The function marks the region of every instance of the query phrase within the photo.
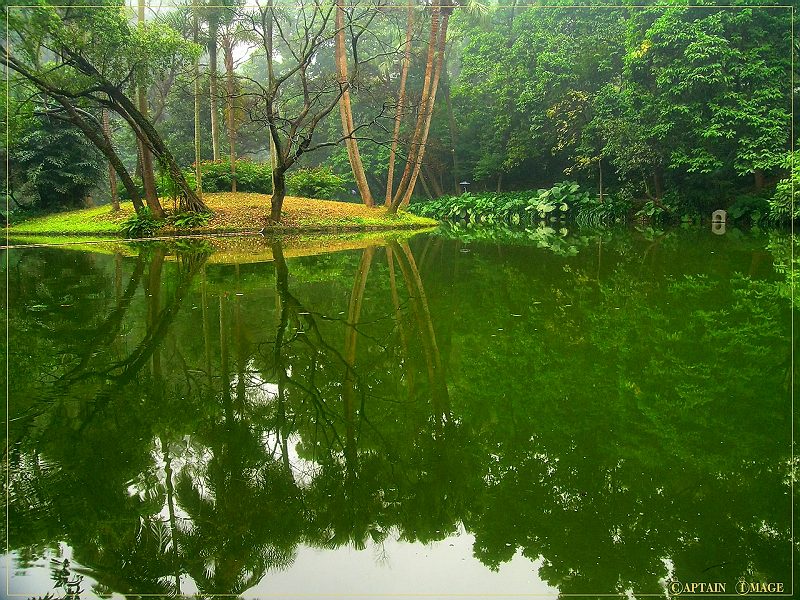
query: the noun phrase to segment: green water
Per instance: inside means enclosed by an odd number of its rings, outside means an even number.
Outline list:
[[[447,239],[433,234],[302,257],[302,248],[270,241],[222,253],[205,242],[131,247],[124,255],[62,248],[13,248],[6,251],[9,301],[9,550],[5,567],[10,594],[66,596],[80,589],[84,595],[192,594],[362,596],[433,594],[583,594],[664,595],[670,581],[724,583],[733,595],[737,581],[791,584],[792,378],[789,237],[779,234],[685,230],[666,233],[628,231],[568,237],[555,244],[515,245]]]

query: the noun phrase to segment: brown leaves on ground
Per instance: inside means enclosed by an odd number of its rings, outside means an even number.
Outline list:
[[[395,225],[400,226],[412,224],[416,220],[406,215],[389,215],[384,207],[369,208],[361,204],[288,196],[284,198],[281,225],[288,228],[334,227]],[[244,230],[257,231],[270,224],[268,220],[271,196],[266,194],[222,192],[224,193],[204,193],[204,201],[214,213],[206,228],[217,230]]]

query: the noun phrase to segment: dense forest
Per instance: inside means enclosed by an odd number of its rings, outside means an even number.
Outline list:
[[[706,217],[718,207],[752,222],[789,220],[792,206],[792,77],[798,45],[792,38],[791,8],[776,6],[681,5],[665,1],[651,7],[616,1],[602,7],[575,7],[575,1],[519,2],[432,0],[395,6],[382,0],[347,2],[201,0],[172,4],[125,6],[119,0],[56,2],[40,0],[27,7],[10,7],[2,56],[9,73],[7,150],[10,209],[19,213],[83,206],[88,196],[99,204],[128,200],[160,217],[171,197],[175,211],[205,213],[204,192],[246,192],[271,194],[270,217],[279,222],[284,195],[343,200],[412,211],[437,217],[478,212],[502,218],[527,205],[543,213],[570,205],[601,220],[635,214],[645,219]],[[547,189],[557,202],[543,208],[540,200]]]

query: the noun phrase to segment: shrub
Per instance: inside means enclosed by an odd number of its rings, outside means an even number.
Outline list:
[[[632,206],[631,200],[623,196],[614,194],[605,196],[602,203],[598,196],[590,196],[578,202],[575,220],[578,225],[584,227],[591,227],[606,226],[611,224],[624,222]]]
[[[321,199],[334,199],[345,191],[345,179],[334,174],[330,168],[324,167],[312,167],[298,170],[288,173],[286,178],[287,192],[291,195]]]
[[[416,215],[445,220],[458,220],[479,223],[504,223],[517,224],[534,221],[556,221],[566,216],[576,204],[584,201],[590,196],[588,192],[582,191],[576,182],[562,182],[549,189],[540,189],[536,191],[529,191],[498,193],[462,194],[458,196],[447,196],[430,201],[410,205],[409,211]]]
[[[728,215],[734,222],[748,217],[752,225],[757,225],[768,216],[770,209],[770,205],[768,200],[764,195],[752,194],[746,194],[737,197],[734,203],[727,210]]]
[[[777,223],[800,219],[800,150],[794,153],[795,162],[794,169],[789,177],[778,182],[774,195],[768,202],[769,206],[769,216],[771,220]],[[792,166],[792,154],[788,153],[783,166],[789,170]],[[794,198],[792,198],[792,189],[794,186]],[[791,211],[794,204],[794,212]]]
[[[272,194],[272,172],[270,163],[261,163],[239,158],[236,162],[236,169],[237,191],[268,194]],[[230,191],[232,180],[229,160],[221,160],[217,161],[201,161],[202,186],[205,192],[221,192]],[[191,186],[196,186],[194,168],[186,176]]]
[[[149,207],[145,207],[140,212],[133,215],[121,223],[121,230],[129,237],[133,238],[144,237],[151,237],[163,223],[155,219]]]
[[[207,225],[211,217],[211,213],[184,212],[182,213],[174,214],[167,218],[167,222],[177,228],[190,228],[203,227]]]

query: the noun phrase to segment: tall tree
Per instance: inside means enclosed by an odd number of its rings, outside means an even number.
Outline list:
[[[387,207],[391,206],[392,201],[394,170],[401,124],[404,113],[406,88],[407,77],[411,60],[411,51],[414,17],[414,7],[410,1],[407,10],[407,17],[403,58],[401,63],[400,82],[399,90],[396,109],[394,127],[390,150],[388,168],[385,201]]]
[[[142,178],[147,205],[156,218],[161,218],[165,215],[159,201],[155,178],[155,173],[152,153],[144,140],[139,140],[139,149],[142,171]],[[146,119],[148,115],[148,103],[147,96],[148,86],[144,76],[140,76],[137,86],[137,95],[138,109],[142,116]],[[137,0],[137,22],[140,28],[145,27],[145,0]]]
[[[351,86],[348,79],[348,71],[345,38],[345,15],[344,0],[336,0],[336,10],[335,25],[336,29],[335,44],[335,54],[337,73],[342,91],[339,104],[343,133],[348,156],[355,182],[362,200],[368,206],[374,206],[374,201],[366,177],[358,146],[358,142],[355,136],[355,128],[352,110],[350,90]],[[366,23],[360,32],[354,32],[350,26],[352,51],[356,57],[358,38],[370,23]]]

